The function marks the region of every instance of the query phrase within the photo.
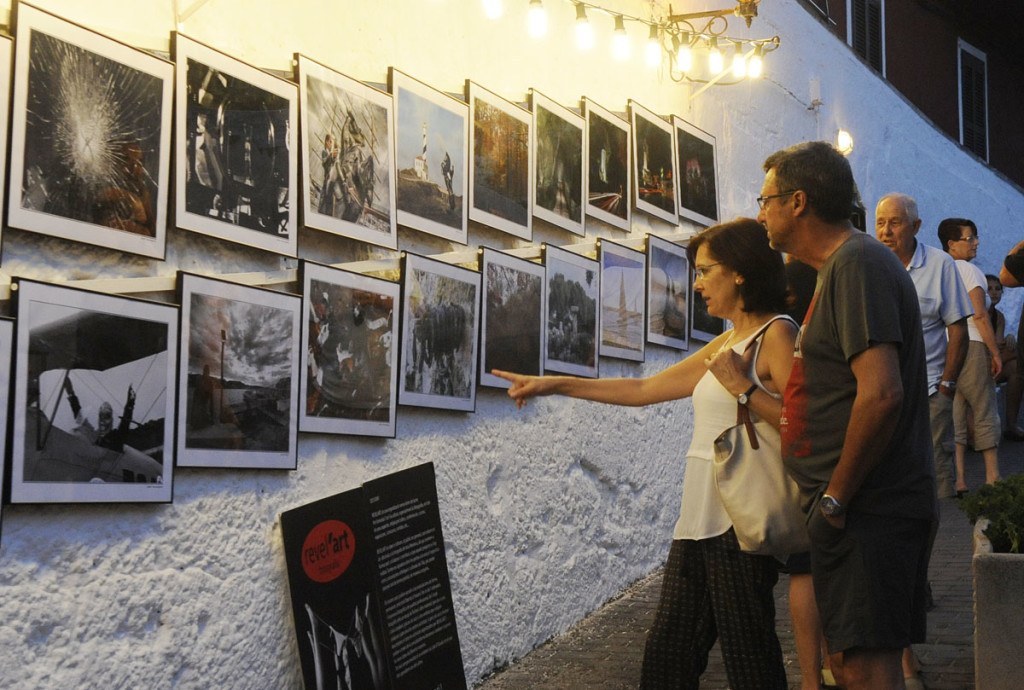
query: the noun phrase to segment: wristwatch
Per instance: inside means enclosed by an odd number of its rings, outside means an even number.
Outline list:
[[[758,388],[757,384],[753,384],[748,390],[740,394],[737,398],[738,403],[745,406],[749,403],[750,397]]]
[[[940,381],[940,387],[944,386],[951,391],[955,391],[956,387],[956,381],[948,381],[942,380],[944,381]]]
[[[840,517],[845,511],[845,509],[837,499],[828,494],[824,494],[820,501],[820,508],[822,513],[827,517]]]

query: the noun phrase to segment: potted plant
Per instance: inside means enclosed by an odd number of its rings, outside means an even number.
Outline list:
[[[989,485],[983,486],[962,500],[961,507],[975,526],[975,544],[973,562],[975,609],[975,687],[990,690],[1014,689],[1021,687],[1014,660],[1018,658],[1020,642],[1024,637],[1024,475],[1014,475]]]

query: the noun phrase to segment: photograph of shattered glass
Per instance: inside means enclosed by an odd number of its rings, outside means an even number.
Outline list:
[[[159,258],[164,257],[173,65],[167,62],[26,5],[18,5],[12,158],[10,226]]]

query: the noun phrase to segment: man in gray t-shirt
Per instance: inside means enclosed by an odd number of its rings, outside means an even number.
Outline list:
[[[928,411],[925,356],[918,296],[909,275],[893,253],[873,238],[856,232],[848,219],[853,209],[854,181],[848,162],[826,142],[807,142],[772,154],[766,161],[758,220],[765,226],[771,245],[818,269],[818,287],[798,338],[793,370],[785,391],[782,421],[783,461],[799,484],[807,510],[815,593],[833,665],[847,689],[903,688],[902,648],[924,640],[928,536],[937,514]]]

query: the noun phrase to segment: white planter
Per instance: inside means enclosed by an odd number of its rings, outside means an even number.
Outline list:
[[[1018,690],[1022,687],[1018,664],[1024,635],[1024,554],[1011,554],[993,553],[991,545],[982,532],[988,524],[987,519],[979,519],[975,525],[973,566],[975,613],[975,690]]]

